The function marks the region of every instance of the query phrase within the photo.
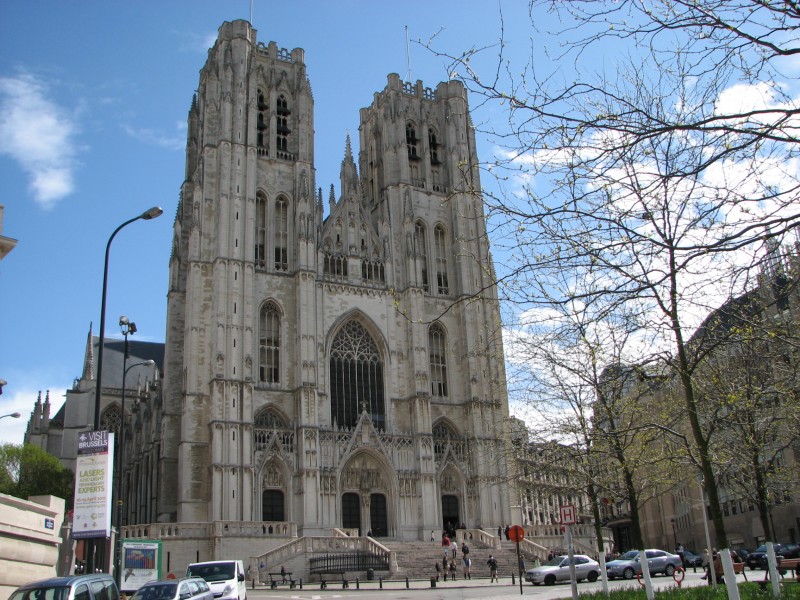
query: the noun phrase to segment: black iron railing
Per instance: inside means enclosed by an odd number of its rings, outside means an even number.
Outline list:
[[[380,556],[364,551],[359,551],[352,553],[345,553],[329,554],[312,558],[310,560],[310,574],[328,574],[363,571],[370,569],[382,571],[389,571],[389,560],[388,556]]]

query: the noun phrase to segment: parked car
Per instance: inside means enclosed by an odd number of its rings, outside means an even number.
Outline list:
[[[208,583],[217,600],[246,600],[246,585],[243,561],[239,560],[219,560],[190,564],[187,568],[186,575],[192,577],[200,577]]]
[[[206,581],[198,577],[185,577],[178,579],[165,579],[147,582],[138,589],[134,595],[135,600],[214,600],[214,595]]]
[[[541,566],[530,569],[526,574],[526,579],[534,585],[538,585],[542,583],[546,585],[552,585],[559,581],[570,581],[570,561],[567,555],[553,557],[554,558]],[[598,562],[584,555],[573,555],[577,582],[587,578],[591,582],[597,581],[600,574],[600,567]]]
[[[684,568],[693,567],[702,567],[702,556],[699,555],[692,551],[684,550]]]
[[[762,544],[753,552],[749,553],[745,559],[745,564],[752,570],[767,568],[767,549],[766,544]],[[800,544],[794,543],[775,543],[774,548],[776,556],[780,555],[785,558],[800,558]]]
[[[120,600],[120,594],[112,576],[98,573],[94,574],[77,575],[52,578],[31,582],[19,587],[10,596],[8,600]]]
[[[642,571],[638,550],[632,550],[625,553],[618,558],[606,564],[608,579],[613,579],[617,577],[621,577],[625,579],[631,579]],[[681,560],[679,556],[659,549],[647,549],[645,551],[649,566],[649,571],[651,575],[662,573],[667,576],[672,576],[676,568],[681,567]]]

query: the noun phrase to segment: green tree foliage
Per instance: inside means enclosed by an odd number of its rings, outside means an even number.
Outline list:
[[[74,473],[64,467],[59,460],[37,446],[28,444],[22,445],[6,444],[0,447],[0,492],[24,499],[38,495],[52,495],[65,499],[67,509],[71,509],[74,495]]]

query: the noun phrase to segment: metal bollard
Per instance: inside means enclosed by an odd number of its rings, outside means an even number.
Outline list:
[[[299,587],[302,591],[303,586],[303,582],[302,578],[299,578]]]
[[[430,579],[430,586],[431,588],[435,588],[436,586],[436,580],[435,576],[431,576]]]
[[[409,580],[407,576],[405,579],[406,587],[406,589],[409,589]]]
[[[512,585],[516,584],[515,583],[515,575],[512,571]]]
[[[382,577],[380,578],[379,579],[379,589],[383,589],[383,581]]]
[[[355,581],[356,581],[356,589],[360,589],[360,584],[358,576]]]

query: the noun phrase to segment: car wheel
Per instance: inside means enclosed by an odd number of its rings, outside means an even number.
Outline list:
[[[664,572],[667,577],[672,576],[674,573],[675,569],[674,565],[670,564],[669,563],[666,567]]]
[[[599,576],[599,572],[592,571],[588,573],[588,581],[593,583],[597,581]]]
[[[551,586],[555,584],[556,580],[556,578],[554,575],[550,574],[545,577],[544,581],[545,585]]]
[[[633,579],[635,575],[633,568],[629,567],[628,567],[624,569],[623,574],[623,578],[627,580]]]
[[[541,584],[538,582],[531,581],[532,585],[537,586]]]

